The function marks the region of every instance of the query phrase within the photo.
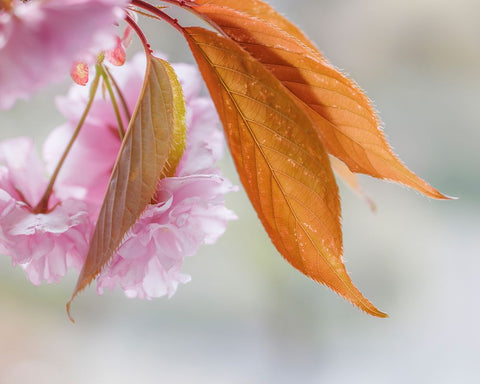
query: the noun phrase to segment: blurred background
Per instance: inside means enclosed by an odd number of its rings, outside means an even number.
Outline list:
[[[0,257],[0,383],[209,383],[478,383],[480,379],[480,305],[480,221],[479,217],[480,103],[480,3],[476,0],[270,0],[271,4],[303,28],[335,65],[351,75],[374,101],[385,124],[385,132],[397,153],[411,169],[443,192],[461,198],[456,201],[434,201],[399,186],[361,177],[364,188],[377,205],[377,213],[372,213],[364,202],[341,184],[346,265],[357,287],[391,318],[383,320],[367,316],[325,288],[306,278],[288,265],[271,245],[243,191],[228,196],[228,204],[241,218],[229,224],[226,234],[214,246],[205,246],[183,266],[193,281],[181,287],[173,298],[147,302],[126,299],[120,291],[98,297],[93,288],[87,289],[74,303],[75,326],[68,321],[63,308],[76,282],[73,272],[61,284],[32,286],[20,268],[13,268],[8,257]],[[66,83],[43,91],[30,103],[19,103],[13,110],[0,115],[0,138],[31,134],[40,146],[49,131],[63,121],[51,99],[70,85]],[[163,50],[172,60],[193,62],[183,41],[169,27],[143,20],[154,48]],[[226,175],[238,184],[238,179],[229,156],[220,164]],[[186,24],[194,20],[190,17],[181,17]]]

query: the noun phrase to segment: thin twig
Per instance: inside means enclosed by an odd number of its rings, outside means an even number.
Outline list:
[[[97,66],[106,88],[109,94],[117,121],[118,129],[120,138],[122,142],[125,135],[125,131],[122,119],[115,96],[110,79],[103,65],[99,65]]]
[[[65,160],[78,136],[93,103],[95,95],[97,91],[99,83],[100,77],[99,71],[96,71],[96,74],[91,86],[90,90],[89,99],[84,111],[65,150],[60,159],[51,177],[48,185],[41,199],[37,205],[33,210],[34,213],[46,213],[48,209],[49,200],[56,180]]]
[[[122,107],[127,118],[127,121],[130,121],[131,118],[131,114],[127,103],[123,93],[118,85],[117,81],[116,81],[108,67],[104,67],[113,85],[122,105]]]

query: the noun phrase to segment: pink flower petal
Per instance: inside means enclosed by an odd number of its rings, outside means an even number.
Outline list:
[[[181,84],[186,102],[189,103],[191,102],[193,98],[197,97],[200,92],[203,83],[200,75],[198,69],[194,66],[190,64],[182,63],[173,63],[172,66],[174,69]]]
[[[83,201],[71,199],[59,201],[55,195],[51,197],[51,210],[46,213],[33,213],[32,208],[39,200],[45,189],[46,181],[43,177],[44,172],[31,140],[26,138],[18,138],[0,142],[0,161],[5,165],[0,168],[0,250],[2,254],[11,256],[13,265],[21,264],[30,280],[35,284],[39,284],[43,281],[52,282],[58,282],[66,273],[68,267],[80,268],[85,258],[92,227],[86,205]]]
[[[218,122],[218,116],[214,107],[210,99],[204,98],[195,98],[188,105],[187,123],[189,127],[188,134],[187,149],[177,169],[177,175],[182,176],[200,173],[211,173],[216,162],[223,156],[225,143],[222,132],[211,122]]]
[[[86,254],[91,227],[84,205],[78,206],[78,202],[68,201],[56,207],[50,214],[34,214],[25,207],[17,204],[11,212],[2,217],[0,239],[6,255],[11,255],[13,265],[21,264],[32,282],[38,285],[44,280],[50,283],[59,281],[65,274],[68,267],[80,268],[83,263]]]
[[[27,203],[33,206],[39,202],[44,192],[47,185],[44,175],[44,171],[36,152],[32,138],[20,137],[18,138],[10,139],[0,142],[0,163],[3,163],[8,171],[8,177],[14,189],[21,192]]]
[[[129,297],[134,297],[148,299],[165,295],[170,296],[174,294],[179,284],[189,281],[189,277],[180,273],[184,258],[195,254],[201,245],[214,243],[224,232],[228,221],[237,217],[224,206],[223,194],[234,189],[229,183],[220,177],[209,175],[194,175],[186,177],[166,178],[159,183],[159,190],[163,192],[163,196],[170,196],[166,204],[150,205],[120,246],[112,263],[97,279],[97,290],[101,295],[105,288],[113,289],[118,283]]]
[[[25,3],[15,1],[12,12],[0,11],[0,109],[10,109],[18,99],[27,99],[38,89],[52,82],[58,81],[69,72],[75,59],[82,59],[112,46],[112,24],[124,16],[121,8],[126,4],[127,0],[56,0],[42,1],[38,0]]]
[[[124,64],[126,59],[126,52],[124,46],[123,48],[122,40],[117,36],[115,36],[116,40],[116,43],[115,48],[106,51],[105,54],[106,59],[112,64],[116,66],[120,66]]]

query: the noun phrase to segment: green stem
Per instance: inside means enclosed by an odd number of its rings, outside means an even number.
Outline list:
[[[106,70],[104,66],[97,65],[97,72],[99,72],[101,76],[109,94],[117,121],[120,139],[123,141],[125,135],[125,131],[120,113],[118,106],[110,79]]]
[[[131,113],[128,107],[128,105],[124,96],[119,86],[108,67],[104,67],[113,85],[122,105],[122,107],[126,116],[128,122],[131,118]]]
[[[51,195],[55,182],[69,152],[78,136],[93,103],[96,92],[99,84],[100,74],[98,70],[94,79],[91,86],[90,90],[89,99],[84,111],[66,148],[59,161],[51,177],[48,185],[41,199],[37,205],[33,210],[34,213],[46,213],[48,210],[49,199]]]

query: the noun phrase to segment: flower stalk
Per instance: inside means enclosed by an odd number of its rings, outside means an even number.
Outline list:
[[[127,121],[130,121],[131,117],[131,113],[123,93],[120,88],[115,78],[111,72],[108,67],[104,68],[120,100],[120,102],[124,111]]]
[[[82,115],[69,142],[58,163],[49,181],[49,183],[42,197],[33,210],[34,213],[44,213],[48,212],[49,201],[55,182],[62,167],[71,149],[79,134],[93,103],[98,87],[100,78],[101,76],[100,65],[96,64],[96,74],[90,89],[89,99]]]
[[[119,135],[122,142],[125,135],[125,130],[120,112],[113,88],[108,73],[103,65],[97,65],[97,70],[102,78],[104,84],[109,94],[113,109],[116,117]]]

